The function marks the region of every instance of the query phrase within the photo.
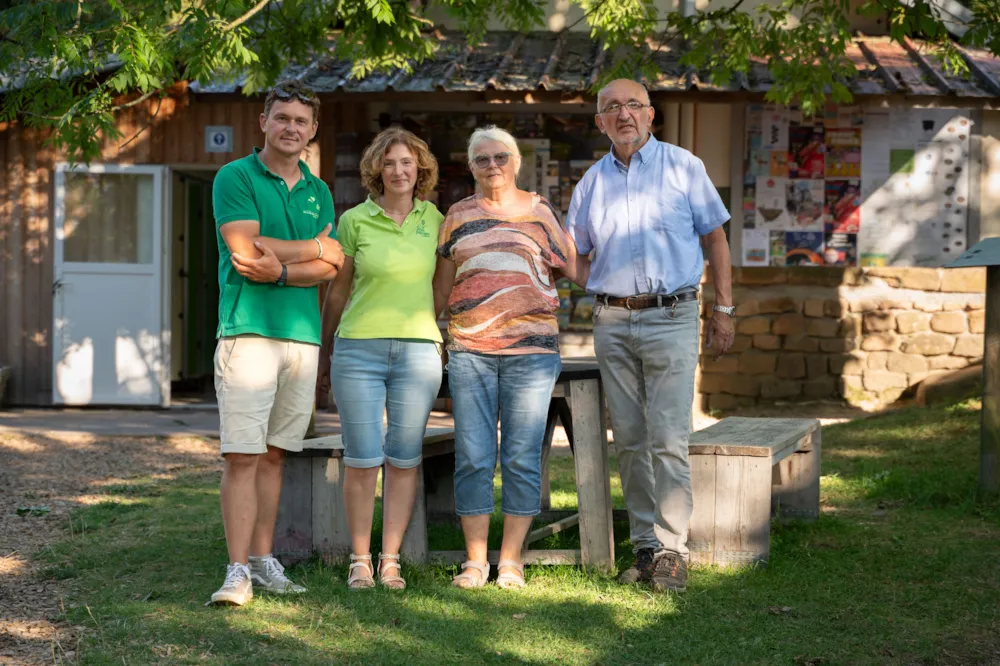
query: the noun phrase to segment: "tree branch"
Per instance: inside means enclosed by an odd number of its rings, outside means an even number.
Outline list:
[[[162,98],[158,100],[156,108],[152,115],[149,118],[146,124],[139,130],[127,141],[123,144],[119,144],[119,151],[123,150],[149,128],[158,115],[162,102]]]
[[[109,109],[112,112],[123,110],[139,104],[148,99],[159,90],[153,90],[148,92],[135,100],[121,105],[114,106]]]
[[[268,5],[271,0],[260,0],[257,4],[242,16],[225,26],[222,31],[226,32],[235,29],[250,19],[265,7]]]

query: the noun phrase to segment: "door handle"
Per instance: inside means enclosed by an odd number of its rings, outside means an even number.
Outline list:
[[[52,294],[54,295],[63,287],[63,283],[62,279],[55,279],[52,286]]]

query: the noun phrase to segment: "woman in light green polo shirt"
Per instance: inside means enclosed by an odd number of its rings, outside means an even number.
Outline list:
[[[371,194],[365,202],[342,214],[337,232],[346,260],[328,295],[322,330],[336,332],[330,378],[343,432],[345,473],[344,494],[352,540],[348,585],[352,588],[374,587],[375,570],[371,563],[370,541],[378,469],[385,463],[384,494],[387,499],[378,574],[379,582],[390,589],[404,589],[398,553],[412,511],[426,422],[442,381],[441,338],[436,319],[432,283],[435,271],[438,230],[443,217],[434,205],[424,200],[437,186],[438,166],[426,143],[408,131],[394,127],[381,132],[367,148],[360,163],[362,181]],[[330,359],[330,342],[325,339],[320,358]],[[388,416],[388,430],[383,433],[383,412]]]

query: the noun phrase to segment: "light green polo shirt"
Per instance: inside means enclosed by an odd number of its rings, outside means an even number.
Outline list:
[[[370,198],[363,203],[345,212],[340,219],[338,234],[344,253],[354,259],[354,279],[352,295],[337,332],[338,337],[355,339],[396,338],[442,341],[434,310],[432,281],[435,270],[438,232],[443,216],[432,203],[415,199],[413,209],[400,226],[386,214],[380,206]]]
[[[216,175],[213,185],[213,204],[219,251],[219,281],[220,287],[218,337],[250,334],[320,345],[320,316],[317,287],[282,286],[253,282],[239,275],[230,262],[231,253],[219,230],[224,223],[241,220],[254,220],[260,223],[260,235],[281,240],[307,240],[314,237],[328,224],[335,221],[333,201],[329,188],[323,181],[312,175],[305,162],[299,161],[302,177],[290,192],[281,177],[269,170],[258,157],[259,148],[250,155],[226,164]]]

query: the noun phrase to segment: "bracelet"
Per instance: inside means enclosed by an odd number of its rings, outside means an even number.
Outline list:
[[[320,240],[319,239],[314,237],[313,239],[317,244],[319,249],[319,253],[318,254],[317,259],[321,259],[323,255],[323,246]]]

